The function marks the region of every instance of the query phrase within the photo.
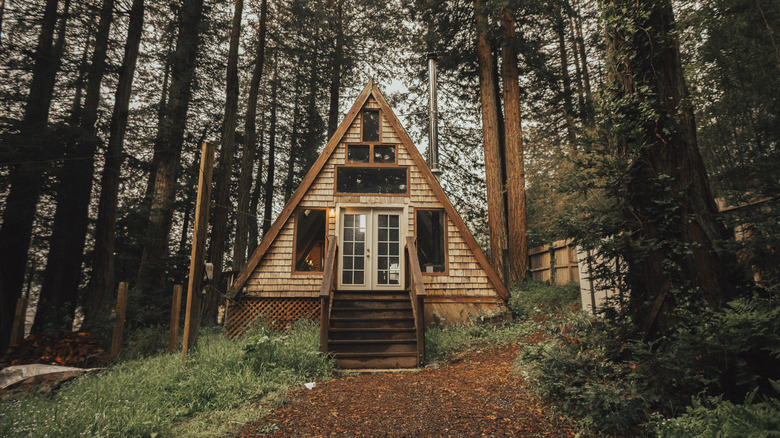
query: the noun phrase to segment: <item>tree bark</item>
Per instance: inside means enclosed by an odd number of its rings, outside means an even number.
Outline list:
[[[664,332],[673,321],[672,309],[686,302],[701,302],[715,310],[738,289],[739,282],[725,257],[718,252],[718,242],[726,238],[726,232],[716,219],[717,214],[704,164],[697,145],[695,122],[681,64],[679,48],[674,31],[674,19],[671,2],[608,0],[601,3],[606,28],[608,53],[607,64],[609,85],[607,120],[614,154],[632,156],[631,166],[624,180],[624,219],[628,228],[624,234],[637,249],[642,242],[658,242],[640,254],[626,254],[630,295],[630,311],[645,334]]]
[[[8,346],[17,299],[21,296],[37,201],[44,183],[45,167],[41,165],[22,164],[9,167],[8,182],[10,189],[5,202],[2,227],[0,234],[0,285],[0,354],[4,353]],[[56,74],[59,68],[61,53],[58,49],[64,45],[64,32],[67,13],[63,16],[58,40],[62,40],[54,46],[54,35],[57,19],[58,0],[46,0],[43,19],[36,49],[30,89],[25,106],[24,116],[19,128],[20,134],[12,140],[11,151],[7,158],[9,162],[22,161],[26,157],[45,157],[51,155],[46,146],[46,132]]]
[[[238,50],[243,10],[243,0],[235,0],[228,55],[225,113],[223,122],[222,147],[216,173],[216,186],[214,204],[214,212],[210,244],[210,260],[214,267],[213,284],[221,289],[223,261],[229,238],[229,233],[227,228],[231,181],[235,151],[235,137],[239,90],[238,77]],[[203,324],[215,323],[219,302],[219,295],[215,293],[207,293],[203,305]]]
[[[335,32],[335,45],[331,60],[330,102],[328,120],[328,140],[332,137],[338,127],[339,105],[339,96],[341,84],[341,70],[343,62],[343,50],[344,41],[343,18],[343,0],[336,0],[335,15],[331,27]]]
[[[136,281],[135,291],[143,296],[149,304],[167,305],[167,291],[164,287],[166,276],[166,266],[177,174],[181,153],[187,112],[191,98],[191,90],[200,37],[200,25],[203,7],[203,0],[184,0],[181,8],[176,48],[172,57],[169,96],[157,133],[154,146],[155,152],[153,159],[155,165],[152,198],[145,235],[145,241],[139,270]]]
[[[566,28],[562,8],[556,8],[557,14],[555,28],[557,34],[561,67],[561,74],[563,89],[563,96],[564,113],[566,124],[566,135],[568,144],[571,150],[574,150],[576,143],[576,136],[574,123],[571,80],[569,74],[569,68],[568,53],[565,38]]]
[[[528,252],[524,159],[522,136],[519,79],[516,50],[512,44],[515,38],[515,21],[513,11],[507,7],[503,12],[501,22],[504,39],[502,46],[502,71],[504,95],[505,137],[505,155],[507,174],[507,219],[508,223],[509,275],[507,281],[511,283],[522,281],[527,274]]]
[[[479,73],[485,166],[487,193],[491,259],[494,268],[500,277],[505,281],[505,263],[502,249],[507,247],[506,218],[503,199],[503,184],[501,172],[501,161],[498,111],[493,74],[493,61],[487,37],[487,24],[483,9],[484,5],[483,0],[475,0],[476,43]]]
[[[122,64],[120,68],[117,88],[115,94],[115,102],[109,128],[109,138],[105,153],[105,163],[101,183],[101,189],[95,235],[95,248],[91,279],[84,302],[85,326],[96,325],[109,311],[114,289],[114,255],[118,197],[120,174],[123,157],[123,143],[127,128],[130,100],[144,22],[144,0],[133,0],[130,12],[127,38],[125,44]]]
[[[265,47],[267,11],[267,0],[263,0],[261,4],[258,40],[256,46],[255,61],[251,78],[245,120],[245,132],[244,149],[242,157],[238,191],[238,201],[236,230],[233,259],[235,269],[241,269],[246,262],[250,220],[254,222],[255,229],[257,222],[254,216],[256,212],[256,207],[253,214],[250,210],[250,199],[253,171],[256,153],[257,131],[256,126],[258,99],[260,84],[262,79]],[[262,153],[258,162],[258,179],[262,172]]]
[[[65,158],[56,199],[56,206],[49,252],[32,333],[40,333],[45,328],[70,330],[77,302],[85,240],[89,218],[89,207],[94,171],[94,156],[100,141],[95,131],[101,92],[100,88],[106,68],[109,32],[113,19],[114,0],[103,0],[100,11],[95,43],[88,73],[84,108],[75,137],[66,141]]]
[[[301,153],[299,145],[300,139],[300,133],[299,129],[300,121],[300,75],[295,80],[295,89],[293,93],[294,105],[293,113],[292,130],[290,138],[290,145],[287,166],[287,174],[284,186],[284,203],[286,204],[293,192],[295,183],[295,169],[296,157]],[[298,59],[297,64],[301,64],[300,59]]]
[[[265,187],[264,212],[263,221],[263,238],[271,227],[274,192],[275,156],[276,150],[276,145],[277,105],[278,71],[276,54],[274,51],[274,68],[272,82],[271,103],[269,149],[267,175]]]

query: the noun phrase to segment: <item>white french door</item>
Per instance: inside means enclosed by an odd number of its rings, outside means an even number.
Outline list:
[[[345,290],[398,290],[404,288],[404,265],[402,239],[404,234],[403,219],[403,210],[371,209],[342,209],[340,217],[339,250],[340,255],[339,272],[339,288]]]

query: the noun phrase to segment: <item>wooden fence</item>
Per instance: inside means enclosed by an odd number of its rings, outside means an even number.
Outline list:
[[[548,281],[552,283],[561,285],[573,282],[579,285],[580,279],[576,246],[572,239],[557,241],[550,245],[546,245],[532,248],[529,249],[529,261],[530,271],[532,279],[540,281]]]

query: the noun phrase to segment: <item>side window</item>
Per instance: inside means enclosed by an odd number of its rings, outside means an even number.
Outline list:
[[[442,210],[426,210],[418,209],[416,212],[416,230],[418,258],[420,263],[420,267],[423,273],[443,273],[447,271],[446,244],[446,236],[447,232],[446,221],[446,213]]]
[[[296,219],[295,247],[294,264],[294,271],[299,272],[321,272],[323,269],[323,263],[324,259],[327,222],[326,210],[312,209],[300,209],[297,214]]]
[[[362,141],[367,142],[380,142],[380,118],[378,110],[371,110],[365,109],[362,114]]]

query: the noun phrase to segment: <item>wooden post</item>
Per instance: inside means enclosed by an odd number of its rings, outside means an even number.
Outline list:
[[[185,321],[183,339],[182,357],[186,358],[187,350],[196,346],[197,336],[200,320],[201,295],[204,265],[205,245],[211,189],[213,164],[214,164],[214,145],[204,141],[202,148],[198,188],[198,193],[194,223],[194,230],[188,284],[188,291],[185,315]]]
[[[183,286],[181,285],[175,285],[173,289],[173,294],[171,310],[170,328],[168,349],[169,353],[176,349],[177,344],[181,302]]]
[[[17,299],[14,319],[11,333],[9,345],[19,345],[24,339],[24,332],[26,316],[27,302],[26,298],[21,297]]]
[[[117,300],[115,325],[113,333],[111,353],[112,357],[116,358],[120,355],[123,341],[124,326],[126,319],[127,288],[128,284],[127,282],[120,282],[119,284]]]

